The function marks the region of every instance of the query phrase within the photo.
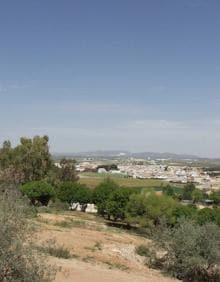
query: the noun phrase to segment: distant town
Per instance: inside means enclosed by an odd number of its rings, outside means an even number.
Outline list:
[[[94,152],[85,154],[72,156],[68,155],[68,157],[76,159],[76,170],[82,178],[83,172],[89,172],[103,174],[107,176],[116,175],[127,178],[142,179],[158,179],[173,183],[181,184],[194,183],[196,187],[206,192],[220,189],[220,163],[218,160],[202,159],[195,156],[170,154],[168,153],[145,153],[145,158],[136,158],[139,156],[144,157],[144,153],[133,154],[133,157],[129,152],[124,153],[122,152],[109,151],[105,152]],[[59,166],[59,161],[56,161],[55,165]],[[157,158],[159,157],[165,157],[163,158]]]

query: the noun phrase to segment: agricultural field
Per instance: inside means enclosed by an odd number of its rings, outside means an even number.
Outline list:
[[[103,179],[107,178],[108,177],[115,181],[118,185],[127,187],[142,188],[152,188],[154,189],[167,184],[167,182],[155,179],[139,179],[127,178],[120,175],[110,175],[106,174],[90,173],[82,173],[78,176],[80,176],[79,182],[86,185],[91,188],[94,188],[103,181]]]

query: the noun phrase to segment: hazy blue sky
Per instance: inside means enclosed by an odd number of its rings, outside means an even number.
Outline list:
[[[67,0],[0,0],[0,140],[9,139],[16,143],[20,136],[32,136],[36,134],[46,134],[50,136],[51,150],[64,152],[107,149],[191,153],[203,156],[220,157],[220,0]]]

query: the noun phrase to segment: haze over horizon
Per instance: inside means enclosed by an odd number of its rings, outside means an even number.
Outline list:
[[[0,143],[9,138],[15,145],[21,136],[30,136],[47,134],[50,138],[51,150],[55,152],[71,152],[120,149],[136,152],[146,151],[155,152],[187,153],[204,157],[220,158],[220,37],[219,33],[220,19],[220,2],[216,0],[166,0],[111,0],[83,0],[52,0],[26,0],[14,1],[10,0],[0,2],[0,32],[1,38],[0,53]]]

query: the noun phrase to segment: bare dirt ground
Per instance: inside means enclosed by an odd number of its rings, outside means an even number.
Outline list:
[[[102,219],[83,213],[69,212],[62,214],[41,213],[37,220],[38,228],[37,241],[40,246],[49,239],[55,239],[57,246],[63,246],[69,250],[73,258],[69,259],[65,259],[49,257],[50,262],[62,268],[57,272],[55,282],[68,282],[72,281],[81,282],[114,282],[165,282],[176,281],[171,278],[163,276],[160,272],[149,268],[144,263],[144,258],[136,254],[135,248],[141,244],[146,244],[150,242],[143,237],[137,236],[116,228],[106,226]]]

